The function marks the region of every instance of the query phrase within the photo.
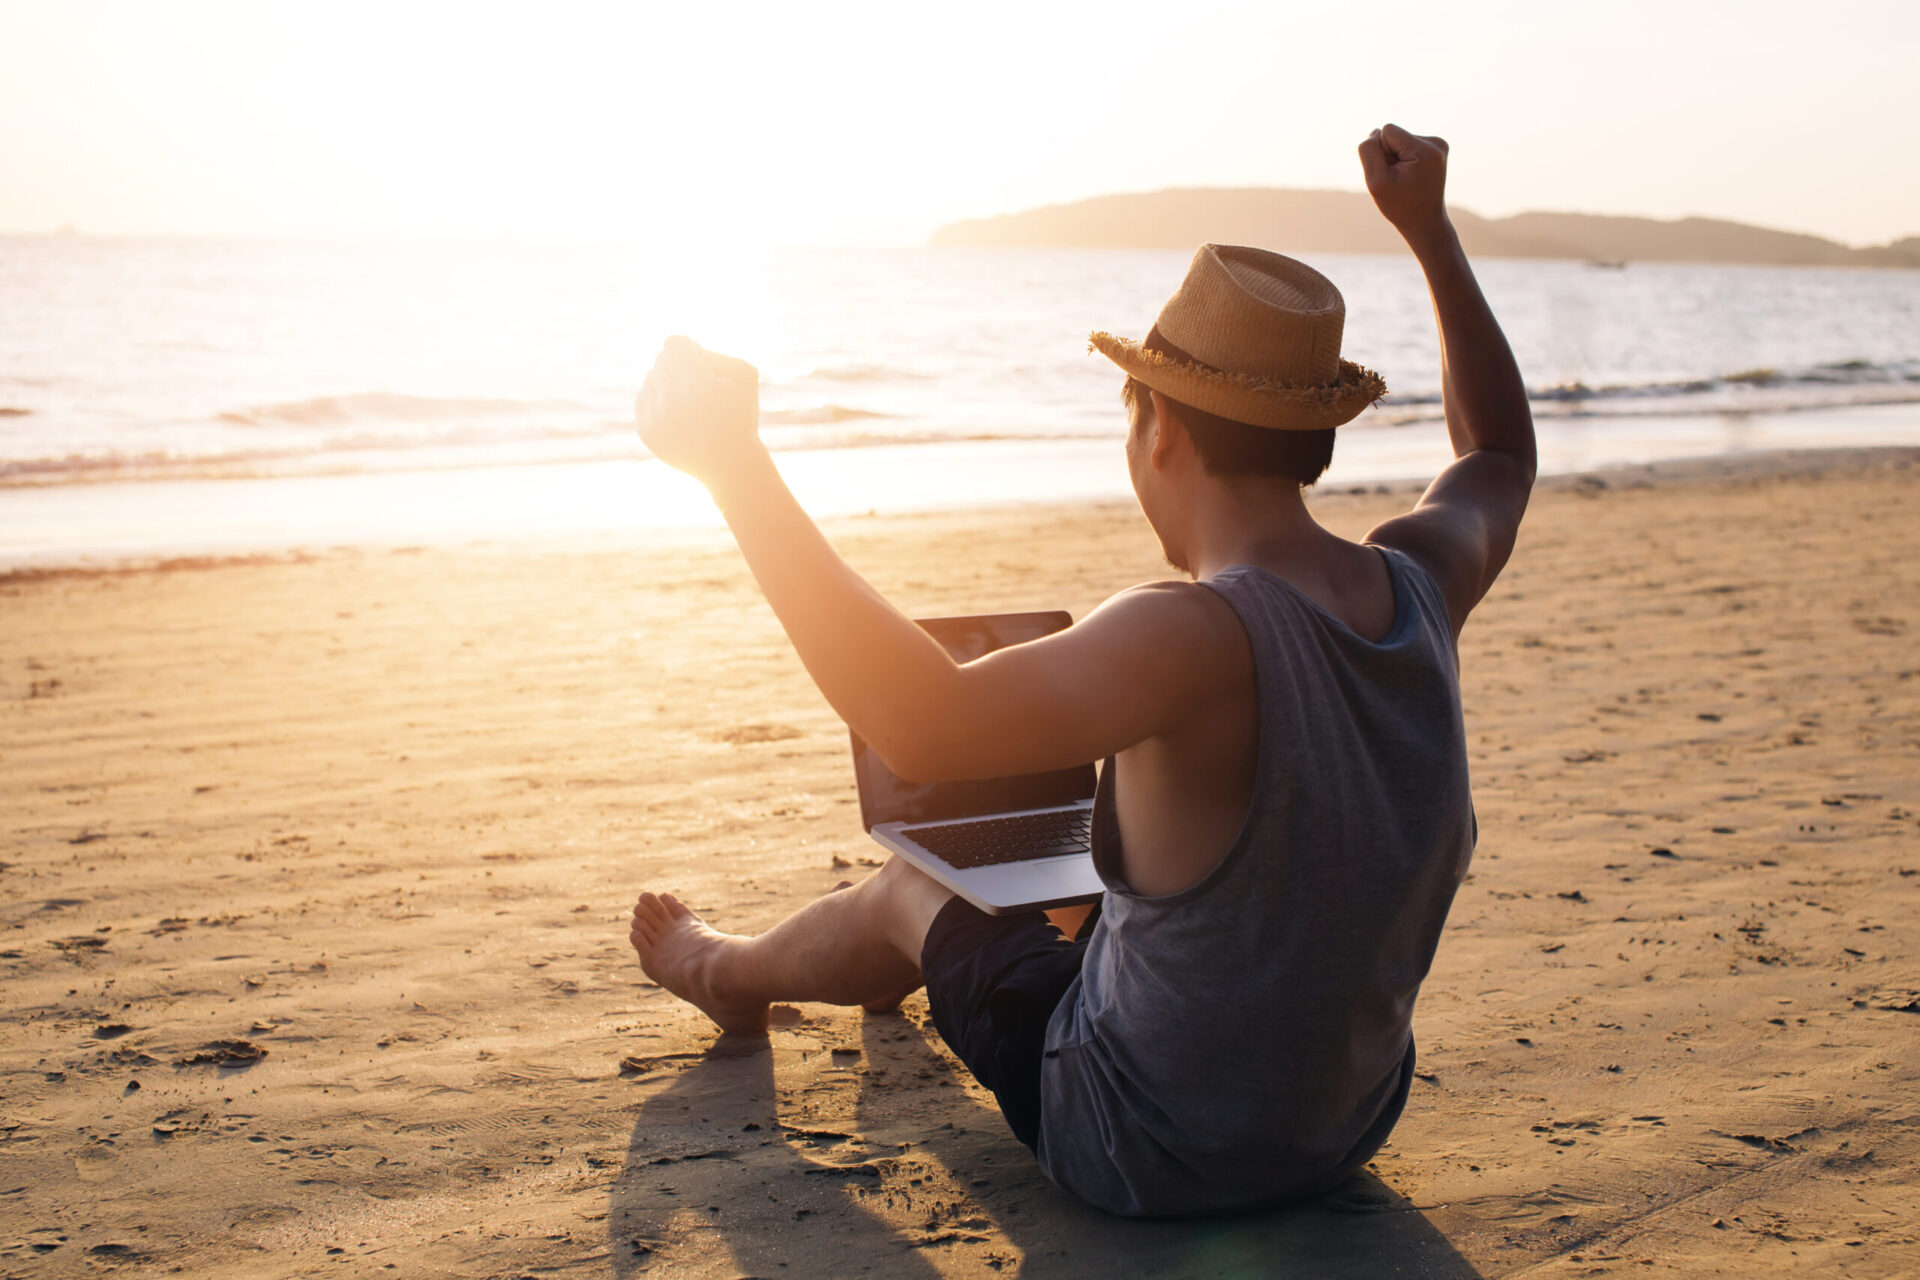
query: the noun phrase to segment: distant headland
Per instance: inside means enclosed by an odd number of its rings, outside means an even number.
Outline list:
[[[942,226],[931,238],[933,244],[1186,249],[1204,242],[1253,244],[1293,252],[1397,253],[1405,248],[1362,192],[1265,188],[1179,188],[1146,193],[1111,195]],[[1708,218],[1665,220],[1626,216],[1533,212],[1492,220],[1455,207],[1449,212],[1468,252],[1477,256],[1578,259],[1611,266],[1637,261],[1920,268],[1920,236],[1910,236],[1884,246],[1857,248],[1821,237]]]

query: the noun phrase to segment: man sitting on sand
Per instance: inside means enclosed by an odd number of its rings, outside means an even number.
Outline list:
[[[1385,393],[1380,377],[1338,358],[1345,308],[1335,287],[1302,263],[1260,250],[1205,245],[1144,343],[1094,333],[1092,344],[1127,371],[1128,461],[1136,495],[1171,564],[1191,578],[1125,590],[1068,630],[960,665],[840,560],[787,490],[757,436],[757,377],[751,366],[670,340],[638,398],[640,435],[657,457],[707,483],[803,662],[832,706],[900,776],[939,781],[1052,770],[1101,759],[1093,847],[1106,894],[1072,939],[1042,913],[987,916],[901,858],[753,938],[718,933],[670,895],[641,894],[630,933],[646,973],[732,1032],[763,1032],[772,1000],[890,1007],[924,983],[935,1025],[1057,1184],[1094,1205],[1128,1215],[1183,1215],[1260,1207],[1324,1191],[1360,1168],[1383,1143],[1404,1106],[1414,1067],[1410,1014],[1475,839],[1457,673],[1456,636],[1510,554],[1535,473],[1535,445],[1523,382],[1444,211],[1445,142],[1385,126],[1359,147],[1369,192],[1424,267],[1440,327],[1446,421],[1456,457],[1410,511],[1350,543],[1317,525],[1301,496],[1328,465],[1334,429]]]

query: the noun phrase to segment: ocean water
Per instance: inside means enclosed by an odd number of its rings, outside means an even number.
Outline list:
[[[17,563],[388,538],[412,540],[711,521],[705,502],[645,458],[630,428],[630,400],[664,336],[678,331],[753,361],[763,372],[763,432],[809,505],[832,512],[1125,493],[1118,371],[1085,348],[1090,328],[1142,334],[1187,265],[1183,252],[974,248],[776,251],[697,259],[618,246],[0,238],[0,562]],[[1803,445],[1920,442],[1920,397],[1920,272],[1494,260],[1477,267],[1528,379],[1549,470]],[[1444,462],[1437,347],[1424,288],[1410,258],[1310,254],[1347,296],[1346,354],[1386,375],[1391,396],[1343,434],[1330,484],[1424,476]]]

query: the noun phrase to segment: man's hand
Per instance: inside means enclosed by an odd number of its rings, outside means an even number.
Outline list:
[[[635,415],[641,441],[658,459],[711,485],[758,449],[758,372],[742,360],[709,352],[686,337],[669,337],[637,397]]]
[[[1441,138],[1416,135],[1389,123],[1374,131],[1358,146],[1366,183],[1378,209],[1415,249],[1448,226],[1444,198],[1448,144]]]

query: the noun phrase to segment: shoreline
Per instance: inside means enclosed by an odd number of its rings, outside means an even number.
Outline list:
[[[731,548],[731,540],[716,512],[694,482],[673,475],[667,478],[684,492],[692,518],[681,524],[467,537],[402,539],[222,549],[183,547],[160,553],[129,552],[93,558],[11,554],[0,544],[0,584],[48,579],[214,567],[302,563],[346,553],[414,553],[424,550],[521,550],[533,555],[573,548],[581,551]],[[1693,456],[1541,474],[1535,491],[1584,490],[1680,482],[1733,481],[1898,466],[1920,460],[1920,443],[1819,448],[1787,448]],[[872,521],[946,516],[962,518],[998,513],[1043,512],[1056,507],[1137,511],[1132,495],[1104,492],[1096,487],[1076,498],[1016,497],[896,509],[815,513],[829,535],[871,527]],[[1418,478],[1328,480],[1308,492],[1310,504],[1317,506],[1365,495],[1418,493],[1427,482]],[[247,483],[238,480],[193,483]]]

